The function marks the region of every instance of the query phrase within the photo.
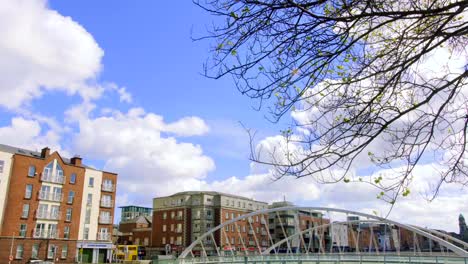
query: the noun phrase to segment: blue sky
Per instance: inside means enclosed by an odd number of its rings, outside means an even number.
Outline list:
[[[238,194],[270,202],[286,198],[298,204],[305,205],[344,207],[367,212],[378,211],[384,213],[388,206],[375,199],[377,190],[361,185],[320,185],[311,179],[272,181],[268,169],[251,164],[248,159],[249,145],[247,134],[240,124],[258,131],[259,146],[270,150],[282,142],[278,132],[291,120],[287,117],[279,124],[273,124],[266,120],[267,110],[255,111],[256,102],[240,95],[230,77],[214,80],[201,76],[203,62],[209,58],[210,41],[193,42],[190,36],[201,36],[213,19],[189,1],[107,1],[10,0],[0,7],[0,35],[5,36],[0,42],[0,57],[5,58],[0,64],[0,91],[4,96],[0,101],[0,142],[35,149],[39,149],[47,145],[67,156],[79,153],[87,164],[119,173],[117,205],[136,204],[151,206],[151,198],[187,190],[214,190]],[[459,212],[468,212],[467,193],[454,186],[455,191],[426,206],[428,211],[419,212],[424,199],[416,195],[405,201],[390,216],[396,219],[406,219],[415,224],[427,225],[427,216],[444,208],[446,217],[441,217],[433,227],[455,230]],[[415,172],[423,177],[431,176],[431,167],[420,166]],[[355,170],[363,174],[381,173],[376,169],[367,171],[359,167]],[[423,192],[424,187],[414,190]],[[415,184],[424,184],[422,179]]]

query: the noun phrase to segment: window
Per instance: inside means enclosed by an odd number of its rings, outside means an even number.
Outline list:
[[[70,220],[71,222],[72,216],[72,208],[67,208],[66,211],[66,218],[65,220],[69,222]]]
[[[171,232],[175,231],[174,230],[174,224],[171,224],[170,229]]]
[[[61,253],[61,257],[62,259],[66,259],[67,257],[68,251],[68,247],[67,245],[63,245],[62,248]]]
[[[69,226],[65,226],[64,229],[64,239],[69,239],[70,237],[70,228]]]
[[[23,257],[23,246],[24,245],[21,244],[17,245],[16,251],[16,255],[15,258],[18,259],[22,259]]]
[[[53,259],[56,248],[55,245],[49,244],[47,256],[48,259]]]
[[[231,213],[231,219],[234,219],[235,217],[235,213]]]
[[[171,236],[170,239],[170,244],[174,244],[174,237]]]
[[[35,166],[31,165],[30,164],[28,171],[28,176],[30,177],[34,177],[36,173],[36,169]]]
[[[227,206],[229,206],[229,200],[227,198],[225,204]]]
[[[171,219],[174,219],[175,215],[175,213],[173,210],[171,213]]]
[[[229,231],[229,225],[226,225],[225,227],[225,231]]]
[[[26,185],[25,194],[25,198],[27,199],[31,199],[32,196],[33,186],[32,184],[28,184]]]
[[[235,244],[235,238],[233,237],[231,237],[231,244]]]
[[[227,211],[225,214],[225,218],[228,219],[229,219],[229,213]]]
[[[90,177],[89,180],[89,185],[88,183],[89,187],[94,187],[94,177]]]
[[[167,214],[165,211],[163,214],[163,217],[162,217],[164,220],[167,219]]]
[[[26,237],[27,227],[27,225],[25,224],[20,224],[20,228],[19,235],[21,237]]]
[[[162,227],[162,231],[165,232],[166,232],[166,225],[163,225]]]
[[[87,196],[87,205],[91,205],[92,203],[92,195],[90,192]]]
[[[85,224],[90,224],[91,209],[89,208],[86,209],[85,220]]]
[[[70,184],[75,184],[76,182],[76,173],[72,173],[70,177]]]
[[[74,199],[75,193],[74,191],[69,191],[67,203],[70,204],[72,204]]]
[[[162,244],[166,244],[166,237],[162,237]]]
[[[144,239],[144,246],[148,246],[149,244],[149,239],[150,238],[146,237]]]
[[[32,249],[31,257],[32,259],[36,259],[38,258],[39,244],[33,244]]]
[[[238,206],[240,209],[241,206],[241,202],[239,200],[238,202]]]
[[[3,173],[4,165],[4,161],[2,160],[0,160],[0,173]]]
[[[20,217],[24,218],[28,218],[29,214],[29,208],[30,208],[29,204],[23,204],[22,216]]]
[[[84,232],[84,236],[83,236],[85,240],[88,240],[89,234],[89,228],[87,227],[85,227]]]

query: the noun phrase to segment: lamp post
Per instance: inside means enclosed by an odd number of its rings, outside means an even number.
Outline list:
[[[11,260],[12,256],[13,248],[14,241],[15,235],[14,237],[14,233],[13,231],[11,244],[10,248],[9,263],[10,264],[11,264],[12,258]]]

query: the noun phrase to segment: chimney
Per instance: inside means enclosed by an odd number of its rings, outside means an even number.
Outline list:
[[[41,152],[41,158],[45,158],[49,156],[50,154],[50,148],[46,147],[42,149]]]
[[[82,159],[79,155],[75,155],[75,156],[71,158],[71,164],[75,165],[76,166],[82,166]]]

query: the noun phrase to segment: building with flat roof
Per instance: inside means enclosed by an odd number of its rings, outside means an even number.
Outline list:
[[[39,152],[0,144],[0,259],[4,260],[8,259],[14,235],[13,252],[14,263],[25,263],[31,259],[50,260],[69,263],[79,260],[90,263],[104,262],[112,254],[112,239],[114,212],[115,188],[117,181],[117,174],[94,169],[83,164],[81,157],[76,156],[70,159],[64,158],[56,151],[51,153],[50,149],[46,147]]]
[[[121,212],[121,221],[124,222],[134,219],[140,216],[144,216],[151,217],[153,209],[150,207],[146,207],[131,205],[127,205],[129,206],[120,206]]]
[[[153,221],[152,246],[161,253],[175,252],[180,253],[188,246],[206,232],[211,229],[225,222],[257,210],[267,209],[267,203],[240,196],[210,191],[192,191],[190,192],[182,192],[163,197],[158,197],[153,199]],[[224,251],[239,250],[244,250],[244,248],[251,248],[255,250],[254,236],[259,240],[261,244],[265,249],[268,245],[268,241],[266,229],[268,228],[267,215],[260,215],[245,221],[241,221],[231,225],[228,225],[222,230],[215,232],[214,236],[205,238],[203,243],[208,254],[214,253],[217,247]],[[195,247],[194,252],[196,253],[203,249]]]

